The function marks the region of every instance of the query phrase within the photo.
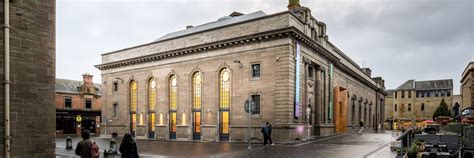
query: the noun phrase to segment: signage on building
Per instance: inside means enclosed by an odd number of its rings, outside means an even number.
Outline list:
[[[300,113],[299,110],[301,109],[299,109],[300,87],[300,57],[300,45],[299,41],[296,41],[296,61],[295,63],[296,67],[295,90],[295,95],[294,114],[294,118],[298,118]]]
[[[79,122],[83,121],[82,120],[82,119],[81,115],[77,115],[76,117],[76,121]]]

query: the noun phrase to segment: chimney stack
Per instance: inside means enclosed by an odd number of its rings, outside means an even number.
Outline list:
[[[93,75],[89,74],[90,73],[86,73],[82,75],[83,77],[83,81],[85,85],[89,85],[92,84],[93,80]]]
[[[361,68],[362,71],[370,77],[371,77],[371,69],[369,68]]]
[[[287,6],[289,10],[293,10],[301,7],[299,0],[289,0],[289,2],[288,6]]]

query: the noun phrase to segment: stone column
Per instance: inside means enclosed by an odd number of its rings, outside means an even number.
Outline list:
[[[317,125],[320,125],[322,122],[322,90],[321,71],[321,67],[318,66],[316,69],[315,78],[316,76],[315,91],[315,104],[312,109],[313,111],[313,118],[315,118],[315,121]]]

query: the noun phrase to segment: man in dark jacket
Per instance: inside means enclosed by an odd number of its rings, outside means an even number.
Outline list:
[[[262,127],[261,131],[263,135],[264,139],[263,146],[265,146],[267,144],[270,132],[270,130],[268,126],[268,122]]]
[[[268,122],[267,121],[268,132],[269,130],[268,134],[268,138],[267,138],[270,144],[273,146],[274,144],[271,138],[272,130],[272,124]]]
[[[83,139],[82,141],[78,142],[76,147],[75,154],[81,156],[81,158],[91,158],[91,153],[90,146],[92,143],[92,141],[90,139],[90,132],[89,130],[86,130],[82,131],[81,135]]]

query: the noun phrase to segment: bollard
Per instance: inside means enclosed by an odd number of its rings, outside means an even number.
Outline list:
[[[66,150],[72,150],[73,149],[72,144],[72,140],[69,135],[68,137],[67,135],[66,142]]]

